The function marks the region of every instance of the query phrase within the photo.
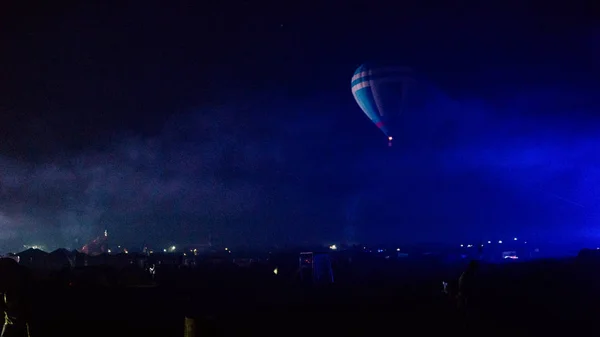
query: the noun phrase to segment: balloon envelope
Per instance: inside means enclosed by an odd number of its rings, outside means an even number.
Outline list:
[[[395,131],[394,125],[398,120],[400,115],[404,112],[406,100],[410,87],[414,84],[413,72],[410,68],[401,67],[378,66],[367,64],[363,64],[356,69],[351,81],[351,87],[353,95],[358,104],[367,116],[391,141]]]

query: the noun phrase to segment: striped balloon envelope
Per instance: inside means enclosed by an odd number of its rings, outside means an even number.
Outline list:
[[[399,116],[404,113],[406,100],[410,88],[415,82],[412,69],[405,67],[376,66],[369,64],[363,64],[357,68],[352,77],[351,84],[352,93],[357,103],[370,120],[388,137],[390,147],[397,128],[395,124],[399,123]]]

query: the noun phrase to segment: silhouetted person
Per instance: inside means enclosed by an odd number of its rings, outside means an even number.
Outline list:
[[[460,309],[464,310],[471,309],[473,303],[476,299],[476,292],[477,282],[476,278],[479,265],[477,260],[472,260],[469,264],[466,270],[462,274],[459,279],[458,286],[458,304]]]
[[[3,294],[4,310],[4,324],[1,336],[4,337],[21,337],[30,336],[29,331],[29,326],[26,300],[19,292],[9,291]]]
[[[30,280],[28,276],[27,270],[12,259],[2,258],[0,261],[0,303],[4,318],[4,325],[2,330],[1,337],[20,337],[29,336],[29,325],[31,314],[29,296],[29,290]]]

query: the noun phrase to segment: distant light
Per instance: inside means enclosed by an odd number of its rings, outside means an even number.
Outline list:
[[[393,137],[389,136],[388,139],[390,141],[394,140],[393,139]]]
[[[273,271],[273,272],[276,276],[278,273],[278,268],[275,268]]]
[[[108,249],[108,253],[110,254],[111,253],[111,249]]]
[[[523,242],[526,244],[527,244],[527,241]]]
[[[226,246],[225,250],[228,251],[229,250]]]
[[[42,245],[24,245],[25,248],[29,249],[33,249],[44,250],[45,247]]]
[[[460,247],[464,247],[463,243],[462,245],[461,243]]]
[[[400,251],[400,248],[397,248],[396,251]]]
[[[516,241],[517,239],[515,236],[514,240]]]
[[[489,244],[491,244],[491,241],[486,242]]]
[[[502,240],[501,240],[497,242],[500,244],[502,244]]]
[[[482,247],[485,245],[481,244],[481,248]]]
[[[176,250],[176,246],[171,246],[170,249],[171,251],[175,251]]]
[[[337,250],[337,246],[334,244],[335,245],[331,245],[328,247],[332,250]]]
[[[466,247],[471,248],[473,246],[470,244]]]
[[[167,252],[167,249],[163,249],[163,252]]]

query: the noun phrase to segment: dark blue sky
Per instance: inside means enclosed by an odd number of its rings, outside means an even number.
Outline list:
[[[238,1],[206,6],[200,2],[108,2],[96,5],[65,1],[60,4],[33,6],[2,4],[0,27],[0,133],[4,136],[0,144],[0,226],[11,241],[76,246],[74,239],[86,240],[107,227],[114,237],[130,244],[204,241],[208,234],[229,245],[337,241],[353,225],[358,239],[412,241],[569,231],[577,235],[595,233],[598,211],[598,125],[599,26],[590,0],[559,8],[547,2],[508,1],[496,6],[474,2],[411,2],[387,7],[375,2],[351,3],[325,2],[317,7],[302,3],[268,6]],[[438,90],[428,94],[428,111],[418,111],[402,136],[408,141],[391,149],[353,101],[348,82],[358,64],[373,60],[409,65]],[[447,131],[430,138],[422,132],[430,126],[422,116],[447,120]]]

